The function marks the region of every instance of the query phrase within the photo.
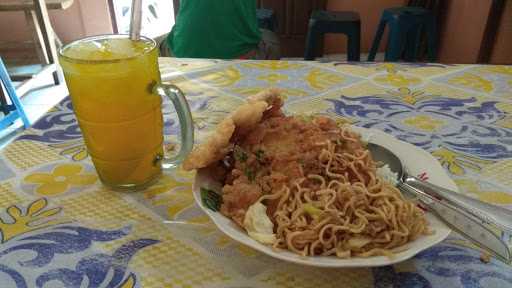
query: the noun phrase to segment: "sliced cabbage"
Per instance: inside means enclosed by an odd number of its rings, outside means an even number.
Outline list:
[[[263,204],[258,201],[254,204],[250,206],[246,213],[243,224],[245,229],[250,237],[259,242],[263,244],[272,244],[276,241],[276,237],[273,231],[273,223],[269,218],[266,213],[266,208]]]

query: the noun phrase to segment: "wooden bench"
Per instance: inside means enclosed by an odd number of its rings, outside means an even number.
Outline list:
[[[38,1],[28,0],[5,0],[0,3],[0,12],[7,11],[23,11],[27,22],[31,30],[34,43],[39,59],[45,64],[49,63],[48,55],[49,53],[48,49],[52,47],[46,47],[44,37],[53,38],[58,47],[62,43],[52,29],[49,19],[44,19],[36,9]],[[47,10],[63,10],[68,8],[73,4],[73,0],[47,0],[41,2],[46,4]],[[44,26],[48,27],[48,36],[45,32]],[[47,13],[42,12],[47,15]]]
[[[0,12],[11,11],[23,11],[28,24],[31,29],[36,52],[40,62],[43,66],[41,72],[48,73],[48,70],[53,70],[54,81],[57,85],[63,80],[57,64],[58,60],[57,53],[57,47],[62,46],[61,42],[55,33],[51,25],[48,15],[48,10],[63,10],[68,8],[73,4],[73,0],[5,0],[0,3]],[[30,80],[39,75],[11,75],[14,81]],[[23,87],[30,87],[29,83],[24,83]],[[12,43],[3,45],[12,47]],[[22,46],[26,46],[26,43],[18,43]],[[20,97],[25,93],[18,93]]]

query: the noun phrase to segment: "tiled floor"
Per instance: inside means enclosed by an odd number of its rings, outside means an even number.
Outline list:
[[[53,78],[50,76],[35,83],[35,88],[21,98],[21,102],[23,103],[25,111],[31,123],[33,123],[43,115],[50,109],[69,94],[65,85],[63,84],[57,86],[53,85]],[[16,137],[19,133],[23,131],[23,126],[20,119],[14,123],[14,124],[0,132],[0,149],[6,145]]]

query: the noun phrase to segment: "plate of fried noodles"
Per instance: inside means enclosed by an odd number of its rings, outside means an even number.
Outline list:
[[[451,230],[423,208],[415,199],[401,193],[392,183],[396,176],[385,164],[374,161],[366,146],[369,141],[386,147],[400,158],[409,173],[422,177],[433,183],[455,191],[457,187],[434,157],[427,152],[379,130],[355,127],[339,118],[333,118],[323,115],[286,115],[282,110],[282,103],[278,90],[266,90],[249,98],[247,103],[239,107],[217,125],[215,130],[205,141],[195,147],[183,164],[185,170],[197,170],[193,191],[197,203],[219,229],[233,239],[272,257],[299,264],[323,267],[364,267],[388,265],[405,260],[445,239]]]

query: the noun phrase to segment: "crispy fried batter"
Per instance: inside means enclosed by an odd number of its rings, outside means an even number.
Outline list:
[[[228,151],[229,141],[235,130],[235,125],[230,116],[219,123],[215,131],[205,142],[200,145],[196,146],[194,150],[189,154],[183,163],[183,168],[186,170],[190,170],[205,167],[210,164],[223,158]]]
[[[274,98],[279,98],[280,94],[280,90],[276,88],[271,88],[269,89],[263,90],[256,94],[248,97],[248,102],[264,101],[270,104]]]
[[[254,101],[256,102],[247,103],[240,106],[231,116],[236,127],[237,134],[244,135],[248,132],[262,119],[263,113],[268,107],[267,102],[263,101]]]
[[[279,109],[282,103],[279,97],[279,89],[269,89],[260,92],[248,98],[248,103],[242,105],[238,108],[218,125],[214,133],[203,143],[195,147],[193,151],[188,155],[183,164],[184,170],[189,170],[203,168],[216,161],[220,160],[229,152],[230,146],[230,139],[236,134],[237,137],[243,136],[259,123],[265,116],[273,114],[275,108]]]

